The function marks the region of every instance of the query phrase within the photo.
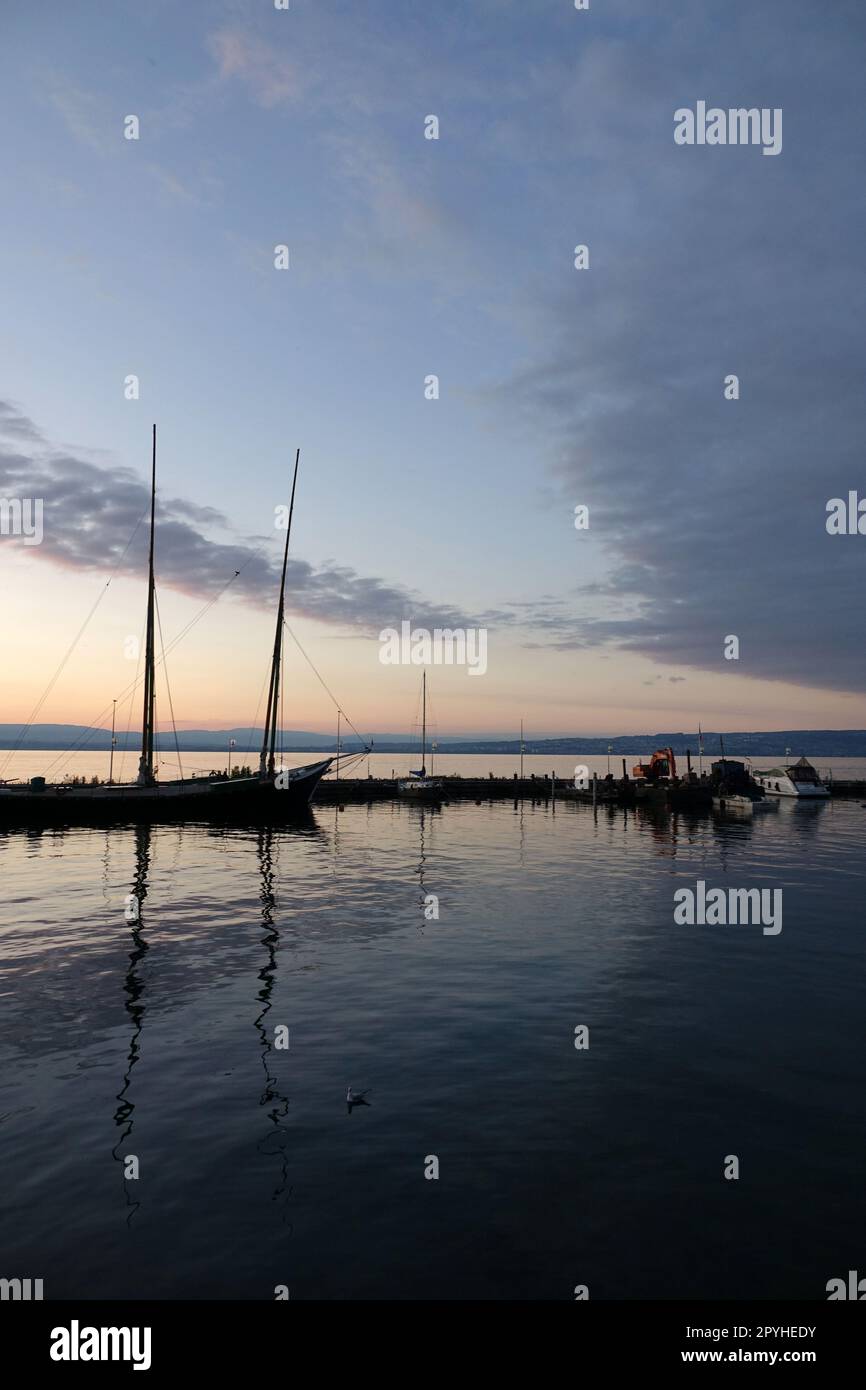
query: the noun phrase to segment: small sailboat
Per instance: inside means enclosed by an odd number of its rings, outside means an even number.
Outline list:
[[[277,716],[281,673],[287,560],[300,450],[296,456],[281,578],[266,719],[258,775],[243,777],[208,775],[162,781],[157,779],[154,755],[155,713],[155,588],[154,565],[156,474],[156,429],[153,425],[149,553],[142,742],[136,782],[89,785],[50,783],[38,776],[23,784],[0,783],[0,824],[86,823],[122,820],[151,821],[163,818],[223,819],[227,816],[273,820],[307,807],[317,785],[334,760],[330,757],[305,767],[278,771],[276,767]]]
[[[410,772],[409,778],[397,780],[398,794],[417,799],[438,799],[444,794],[444,780],[428,776],[426,768],[426,670],[422,676],[422,729],[421,752],[421,768]]]

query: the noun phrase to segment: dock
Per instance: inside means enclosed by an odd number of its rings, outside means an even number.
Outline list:
[[[576,789],[569,778],[554,778],[550,775],[498,777],[491,774],[486,778],[471,778],[455,775],[442,778],[444,786],[441,802],[464,800],[480,802],[494,800],[526,800],[537,802],[550,800],[575,801],[587,804],[593,804],[593,788]],[[370,778],[328,777],[320,782],[315,795],[315,803],[331,805],[399,799],[408,802],[408,798],[400,796],[397,778]],[[632,805],[635,800],[636,779],[620,778],[610,782],[599,779],[596,785],[596,800],[598,805]],[[866,800],[866,780],[835,779],[827,785],[832,798],[852,799],[861,798]],[[780,798],[785,802],[793,798]]]
[[[866,780],[860,780],[832,779],[827,785],[832,797],[847,798],[866,798]]]
[[[550,776],[519,777],[507,778],[491,776],[487,778],[468,778],[456,775],[442,778],[444,785],[441,801],[466,800],[514,799],[540,801],[549,799],[553,793],[558,797],[570,783],[563,779],[557,779],[555,794]],[[370,778],[325,778],[319,783],[315,797],[316,804],[330,804],[398,799],[408,802],[409,798],[399,795],[397,778]]]

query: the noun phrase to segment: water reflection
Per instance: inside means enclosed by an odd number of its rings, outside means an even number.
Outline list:
[[[438,896],[425,890],[425,872],[428,857],[425,844],[425,837],[429,817],[431,834],[430,838],[432,844],[432,831],[433,817],[441,813],[438,808],[421,806],[409,808],[418,814],[419,858],[415,872],[418,882],[418,903],[421,913],[422,921],[438,920]],[[419,928],[423,935],[423,925]]]
[[[265,959],[257,977],[261,986],[256,996],[262,1007],[253,1024],[259,1036],[260,1053],[265,1082],[259,1105],[268,1108],[267,1118],[272,1127],[256,1145],[259,1153],[276,1155],[279,1160],[280,1176],[271,1198],[280,1207],[282,1223],[288,1224],[286,1206],[292,1191],[289,1181],[289,1158],[290,1132],[284,1122],[288,1116],[289,1098],[281,1091],[278,1078],[270,1068],[275,1047],[265,1022],[272,1007],[272,998],[277,972],[277,952],[280,942],[280,934],[275,923],[276,901],[275,893],[274,830],[264,826],[257,833],[257,853],[260,877],[261,916],[264,932],[261,938]],[[291,1041],[288,1032],[285,1037],[286,1051]]]
[[[354,1092],[350,1086],[347,1091],[346,1103],[347,1105],[347,1113],[351,1115],[352,1112],[355,1108],[369,1106],[370,1102],[365,1099],[369,1093],[369,1089],[359,1092]]]
[[[826,1116],[838,1114],[846,1134],[862,1134],[863,1110],[857,1079],[862,902],[866,878],[865,811],[849,804],[790,806],[749,826],[678,814],[561,802],[554,820],[544,803],[319,809],[327,834],[315,828],[111,828],[109,865],[105,830],[1,837],[4,983],[0,1088],[6,1200],[4,1244],[17,1269],[25,1252],[64,1297],[258,1297],[290,1244],[309,1297],[428,1297],[431,1289],[467,1297],[562,1296],[578,1244],[600,1284],[618,1289],[631,1241],[662,1256],[633,1268],[629,1294],[682,1290],[683,1268],[704,1296],[721,1296],[716,1270],[737,1264],[757,1220],[769,1220],[774,1266],[752,1274],[755,1297],[821,1288],[821,1269],[844,1268],[863,1203],[855,1144],[826,1147]],[[784,886],[786,929],[771,949],[760,934],[681,930],[673,920],[672,882],[719,884]],[[711,1206],[706,1243],[667,1219],[688,1186],[689,1210],[706,1196],[707,1153],[727,1152],[732,1126],[764,1158],[765,1183],[746,1210]],[[395,1183],[395,1153],[428,1153],[444,1112],[466,1151],[487,1156],[463,1173],[445,1207],[417,1201],[417,1178]],[[570,1031],[589,1012],[608,1032],[597,1071],[573,1066]],[[147,1209],[132,1232],[125,1230],[140,1204],[134,1180],[114,1186],[129,1151],[159,1165],[159,1180],[139,1195]],[[346,1083],[374,1084],[371,1114],[342,1125]],[[786,1270],[791,1209],[803,1216],[798,1273]],[[530,1251],[534,1264],[514,1278],[489,1251]],[[587,1212],[566,1250],[558,1211]],[[438,892],[446,910],[430,932],[419,909]],[[821,1099],[813,1125],[803,1122],[803,1085]],[[282,1053],[274,1024],[292,1025],[292,1053]],[[812,1186],[783,1162],[796,1149]],[[304,1050],[300,1077],[295,1033],[322,1043]],[[670,1115],[681,1116],[671,1173]],[[137,900],[137,919],[122,921],[126,893]],[[620,1220],[625,1186],[632,1192],[628,1222]],[[593,1200],[575,1207],[576,1182]],[[45,1132],[61,1137],[46,1155]]]
[[[148,877],[151,855],[151,828],[145,824],[135,829],[135,873],[131,892],[126,899],[125,916],[130,923],[132,946],[124,978],[125,1008],[133,1026],[128,1048],[122,1088],[117,1094],[118,1107],[114,1115],[114,1122],[121,1132],[112,1151],[113,1158],[122,1165],[124,1194],[130,1210],[127,1220],[128,1225],[141,1204],[131,1193],[137,1189],[130,1187],[130,1182],[137,1182],[138,1178],[127,1178],[128,1140],[132,1136],[135,1105],[131,1093],[133,1071],[141,1056],[141,1043],[145,1014],[144,992],[146,988],[140,966],[146,953],[150,948],[143,934],[144,921],[143,906],[148,894]]]

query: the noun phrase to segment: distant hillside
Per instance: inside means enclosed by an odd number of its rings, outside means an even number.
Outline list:
[[[33,724],[19,745],[22,724],[0,724],[0,749],[19,747],[23,750],[67,750],[77,746],[86,751],[110,751],[111,729],[95,729],[69,724]],[[230,738],[235,740],[235,758],[249,749],[258,751],[263,741],[263,729],[235,728],[223,730],[185,730],[177,732],[180,751],[220,752],[226,755]],[[334,752],[336,736],[308,731],[286,730],[278,735],[278,746],[289,752]],[[403,735],[384,734],[375,736],[375,748],[380,751],[413,751],[419,744]],[[140,727],[134,727],[127,736],[126,731],[118,731],[116,747],[120,751],[138,751],[140,747]],[[343,726],[341,748],[348,753],[363,746],[358,739]],[[163,749],[174,749],[174,735],[164,730],[157,734],[158,745]],[[451,739],[452,745],[463,748],[463,738],[459,736]]]
[[[726,754],[736,757],[771,758],[784,757],[787,748],[793,757],[866,757],[866,730],[783,730],[766,732],[732,732],[702,731],[704,757],[720,757],[722,738]],[[548,739],[526,739],[526,753],[556,756],[605,755],[610,747],[612,757],[629,757],[669,746],[678,755],[699,753],[697,733],[657,733],[604,737],[572,736]],[[463,743],[458,750],[465,753],[510,754],[520,753],[519,739]],[[449,752],[448,744],[440,742],[438,751]]]
[[[19,745],[19,740],[23,726],[19,724],[0,724],[0,748],[19,746],[24,750],[66,750],[76,746],[88,751],[109,751],[111,744],[110,729],[92,729],[72,724],[33,724]],[[263,729],[236,729],[222,730],[186,730],[178,732],[178,744],[182,751],[227,752],[230,739],[235,739],[235,757],[249,748],[257,750],[262,745]],[[336,738],[307,731],[285,730],[281,737],[282,747],[288,751],[332,751]],[[116,746],[119,751],[136,751],[140,748],[141,728],[135,728],[127,735],[125,731],[118,732]],[[158,745],[164,749],[174,747],[174,736],[169,730],[157,734]],[[349,750],[350,741],[344,738],[340,741]],[[358,747],[358,741],[352,738],[351,746]]]
[[[786,748],[796,757],[866,757],[866,730],[785,730],[769,732],[734,733],[703,731],[704,756],[718,756],[721,736],[728,755],[767,758],[784,757]],[[697,733],[676,732],[603,737],[574,735],[525,741],[526,754],[558,756],[605,755],[610,747],[612,757],[633,757],[670,745],[676,754],[698,753]],[[38,724],[31,726],[19,745],[22,724],[0,724],[0,749],[67,750],[77,746],[86,751],[109,751],[111,730],[64,724]],[[248,757],[262,745],[262,729],[232,729],[228,730],[184,730],[177,735],[181,751],[227,753],[230,738],[235,740],[234,758]],[[454,736],[436,741],[439,753],[519,754],[519,739],[484,739]],[[335,737],[307,731],[285,730],[278,741],[285,752],[334,752]],[[374,752],[415,753],[419,740],[387,733],[375,737]],[[141,734],[137,731],[117,734],[117,748],[121,751],[138,751]],[[341,745],[347,754],[361,746],[353,736],[343,736]],[[162,750],[174,748],[173,734],[163,731],[158,737]]]

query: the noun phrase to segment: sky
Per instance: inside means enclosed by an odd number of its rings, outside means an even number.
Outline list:
[[[565,0],[475,0],[459,3],[227,0],[8,3],[0,12],[0,104],[4,109],[0,367],[0,497],[44,500],[42,543],[0,534],[0,721],[106,723],[116,698],[119,726],[140,723],[135,642],[143,633],[151,423],[158,423],[157,583],[169,682],[158,678],[158,720],[188,728],[246,726],[262,718],[283,538],[274,509],[287,502],[296,447],[302,451],[289,569],[285,728],[333,730],[336,701],[363,733],[408,731],[417,715],[419,667],[381,664],[379,633],[390,626],[484,628],[488,670],[432,666],[429,678],[437,734],[543,734],[866,727],[862,602],[866,535],[828,536],[828,499],[866,493],[862,92],[866,15],[860,0],[820,6],[805,0],[593,0],[584,12]],[[675,144],[675,110],[696,105],[782,109],[783,149]],[[588,506],[589,529],[575,529],[575,506]],[[589,247],[589,268],[575,269],[575,246]],[[739,399],[724,398],[728,375],[739,377]],[[290,268],[275,268],[275,247],[286,245]]]

